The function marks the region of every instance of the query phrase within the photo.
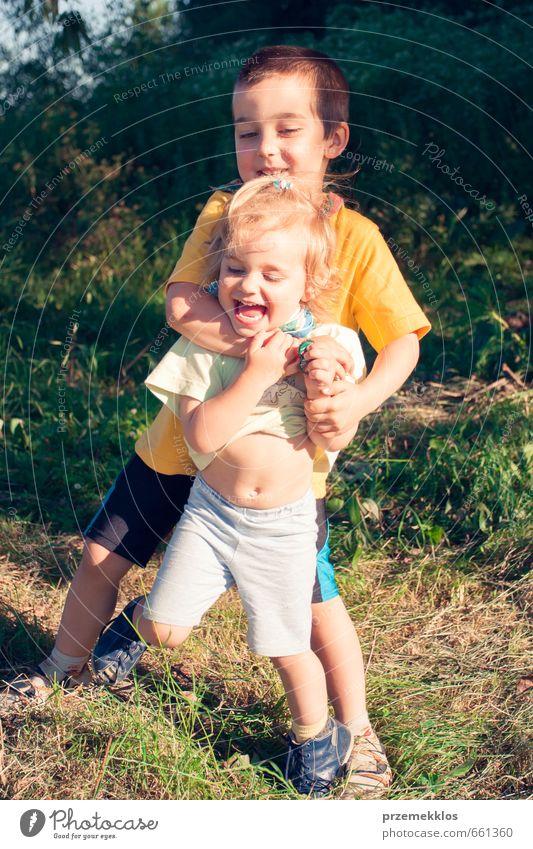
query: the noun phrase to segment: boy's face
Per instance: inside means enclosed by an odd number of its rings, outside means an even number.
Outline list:
[[[311,81],[299,75],[275,75],[250,87],[236,89],[233,98],[233,109],[237,163],[240,176],[244,182],[265,175],[274,177],[291,175],[307,182],[314,191],[321,190],[323,178],[329,161],[340,154],[348,141],[348,126],[342,123],[329,139],[325,138],[324,126],[316,114],[315,105],[316,94]]]
[[[292,317],[306,296],[306,257],[307,251],[305,235],[301,227],[292,227],[285,230],[261,230],[248,242],[224,257],[219,276],[218,298],[234,329],[240,336],[251,337],[259,332],[278,328]]]

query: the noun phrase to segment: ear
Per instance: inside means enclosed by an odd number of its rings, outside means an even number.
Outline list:
[[[343,152],[347,145],[349,140],[349,128],[347,122],[341,122],[336,127],[333,133],[325,142],[324,156],[329,159],[334,159],[339,156]]]
[[[317,285],[312,283],[311,281],[307,280],[306,282],[305,289],[300,302],[305,307],[311,299],[312,300],[317,297],[318,291]]]

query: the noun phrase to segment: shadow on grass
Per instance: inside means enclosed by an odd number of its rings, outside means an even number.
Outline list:
[[[266,784],[277,790],[289,788],[283,777],[288,745],[283,738],[284,717],[282,713],[284,702],[284,697],[273,705],[259,698],[252,703],[241,705],[228,705],[220,693],[221,680],[205,678],[200,681],[192,679],[178,666],[172,666],[162,676],[139,664],[134,674],[134,678],[122,687],[113,688],[113,694],[122,701],[128,701],[140,690],[161,705],[165,713],[175,726],[183,725],[185,711],[191,741],[200,748],[208,751],[226,770],[259,769]],[[273,730],[269,733],[265,727],[274,717]]]
[[[3,610],[0,614],[0,677],[7,680],[24,669],[32,668],[47,656],[53,647],[54,641],[53,634],[45,632],[35,616],[31,617],[25,616],[13,608],[3,605]]]

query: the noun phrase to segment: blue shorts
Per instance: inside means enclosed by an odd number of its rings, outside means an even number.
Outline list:
[[[85,530],[84,537],[92,540],[112,552],[144,568],[153,555],[159,543],[169,535],[181,517],[193,482],[188,475],[166,475],[158,473],[145,464],[139,456],[134,454],[111,486],[101,506]],[[328,601],[339,595],[330,558],[329,531],[324,498],[316,500],[317,550],[316,572],[312,600],[313,604]]]

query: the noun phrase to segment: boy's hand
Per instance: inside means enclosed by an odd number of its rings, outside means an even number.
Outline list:
[[[257,381],[266,388],[277,382],[286,374],[288,362],[292,361],[294,345],[292,337],[279,330],[273,331],[264,331],[251,338],[245,360],[245,371],[252,374]]]
[[[329,435],[343,434],[352,430],[362,418],[374,411],[388,398],[401,387],[416,365],[419,353],[419,342],[415,333],[409,333],[386,345],[380,352],[369,375],[357,385],[342,381],[333,383],[331,396],[305,401],[305,410],[308,421],[318,433]]]
[[[355,384],[345,381],[336,381],[332,384],[330,395],[308,400],[304,404],[306,418],[315,431],[328,438],[354,430],[359,422],[369,411],[366,406],[362,384]]]

